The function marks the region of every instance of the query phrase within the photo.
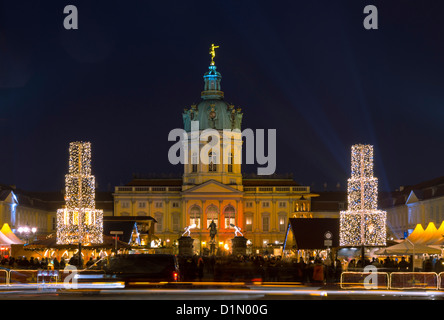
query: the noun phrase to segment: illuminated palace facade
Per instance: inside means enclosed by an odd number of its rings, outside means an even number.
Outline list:
[[[202,134],[207,129],[217,130],[221,136],[224,129],[239,130],[230,141],[228,147],[233,150],[227,153],[228,161],[223,161],[222,152],[209,152],[207,161],[193,161],[208,141],[198,140],[198,150],[191,148],[185,149],[187,159],[182,178],[171,179],[137,178],[122,186],[116,186],[114,194],[114,216],[152,216],[156,221],[154,233],[167,247],[172,245],[182,234],[187,226],[195,224],[196,228],[191,229],[191,236],[194,240],[194,247],[197,252],[210,247],[208,243],[210,239],[208,227],[213,220],[216,224],[218,231],[215,239],[219,247],[231,246],[231,239],[235,236],[232,224],[240,227],[243,234],[250,242],[253,252],[281,244],[284,240],[289,217],[312,217],[311,199],[317,195],[310,192],[310,187],[298,185],[292,178],[271,176],[258,176],[247,178],[242,174],[241,164],[233,160],[234,148],[243,148],[240,130],[243,115],[240,109],[224,101],[224,94],[220,88],[221,76],[212,60],[208,71],[204,76],[204,89],[201,93],[201,102],[183,111],[184,131],[190,134],[192,122],[199,121],[198,133]],[[220,139],[220,150],[227,146]],[[189,143],[193,137],[189,134]]]

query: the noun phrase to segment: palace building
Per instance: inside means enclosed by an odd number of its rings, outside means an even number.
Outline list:
[[[243,113],[241,109],[235,107],[224,100],[224,93],[221,89],[221,75],[216,69],[214,59],[216,46],[211,48],[212,59],[208,71],[204,75],[204,89],[201,93],[200,103],[184,110],[182,116],[189,147],[184,149],[186,160],[184,166],[183,176],[179,178],[135,178],[125,185],[115,187],[114,198],[114,216],[152,216],[156,221],[154,233],[167,247],[172,246],[188,226],[195,225],[190,235],[194,240],[194,248],[197,253],[209,247],[208,243],[210,239],[208,227],[213,220],[217,224],[217,233],[215,239],[219,247],[229,251],[234,233],[234,225],[241,228],[243,234],[248,240],[253,253],[265,250],[271,246],[280,246],[284,240],[289,217],[313,217],[311,199],[319,195],[310,192],[310,187],[300,185],[290,177],[284,177],[259,175],[248,177],[242,173],[241,165],[236,159],[236,153],[244,147],[241,134]],[[228,142],[222,139],[213,140],[211,134],[207,134],[209,128],[223,136],[223,130],[231,130],[232,135]],[[199,161],[202,151],[211,142],[220,144],[219,151],[210,150],[205,161]],[[192,128],[198,121],[198,136],[192,134]]]

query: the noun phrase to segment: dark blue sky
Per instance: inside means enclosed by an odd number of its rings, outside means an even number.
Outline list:
[[[130,181],[133,173],[182,173],[182,167],[169,164],[167,154],[172,143],[167,140],[169,131],[182,126],[182,109],[198,101],[210,59],[207,51],[211,43],[219,44],[215,63],[223,76],[221,85],[226,99],[244,111],[243,128],[262,129],[277,129],[277,173],[294,173],[295,180],[320,190],[325,182],[331,190],[339,182],[344,189],[350,174],[350,147],[356,143],[374,144],[375,150],[375,174],[379,179],[381,188],[387,190],[443,175],[444,56],[443,25],[444,2],[439,1],[93,1],[0,1],[0,183],[13,184],[28,191],[62,190],[67,167],[69,141],[91,140],[93,149],[93,172],[102,190]],[[79,30],[63,29],[63,8],[71,3],[79,9]],[[379,18],[379,30],[365,30],[363,9],[368,4],[377,5]],[[245,171],[255,171],[256,166],[249,166]]]

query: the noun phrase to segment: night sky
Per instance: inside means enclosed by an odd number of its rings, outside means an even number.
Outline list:
[[[173,166],[168,161],[168,150],[174,143],[168,141],[169,130],[182,127],[182,110],[200,101],[204,75],[211,60],[207,50],[212,43],[219,45],[215,61],[222,78],[221,84],[225,100],[244,110],[243,128],[277,130],[277,173],[293,173],[295,180],[316,190],[335,189],[338,182],[344,191],[350,174],[350,148],[355,143],[374,144],[376,174],[381,189],[390,190],[444,175],[443,154],[444,116],[444,1],[435,1],[189,1],[0,1],[0,184],[12,184],[27,191],[57,191],[64,188],[64,176],[68,171],[68,142],[82,140],[92,142],[92,168],[100,190],[111,190],[115,186],[129,182],[134,174],[182,173],[182,165]],[[79,13],[79,30],[67,30],[63,28],[64,6],[76,5]],[[370,3],[378,8],[379,30],[365,30],[363,8]],[[258,165],[245,166],[245,172],[255,172]]]

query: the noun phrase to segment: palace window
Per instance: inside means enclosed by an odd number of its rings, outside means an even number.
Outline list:
[[[129,208],[130,206],[130,205],[129,201],[122,201],[121,204],[121,208]]]
[[[217,160],[217,156],[215,152],[210,152],[209,155],[209,172],[216,172],[217,170],[217,164],[216,166]]]
[[[231,173],[233,172],[233,154],[230,152],[228,155],[228,172]]]
[[[155,207],[158,208],[162,208],[163,206],[163,202],[155,202]]]
[[[195,224],[197,229],[200,229],[201,210],[201,209],[199,206],[195,205],[191,207],[190,212],[190,225]]]
[[[263,215],[262,218],[262,229],[264,232],[268,232],[269,230],[269,224],[270,218],[268,214],[267,215]]]
[[[231,205],[229,205],[225,208],[224,212],[225,224],[225,228],[234,228],[229,224],[235,224],[235,210],[233,206]]]
[[[175,231],[179,231],[180,217],[178,213],[173,213],[172,216],[172,230]]]
[[[191,164],[192,162],[192,172],[195,173],[197,172],[198,156],[196,152],[195,151],[192,155]]]
[[[155,218],[157,222],[155,225],[156,227],[156,232],[162,232],[163,230],[163,217],[162,213],[156,213],[155,216]]]
[[[214,205],[210,205],[207,209],[207,229],[213,220],[214,221],[217,227],[218,225],[218,212],[219,212],[218,208]]]
[[[143,202],[138,202],[138,207],[141,208],[146,208],[146,202],[141,201]]]
[[[253,216],[251,215],[246,215],[245,220],[245,231],[252,231],[253,220]]]
[[[286,215],[285,215],[281,214],[283,215],[279,215],[279,231],[281,232],[285,232],[286,228]]]

